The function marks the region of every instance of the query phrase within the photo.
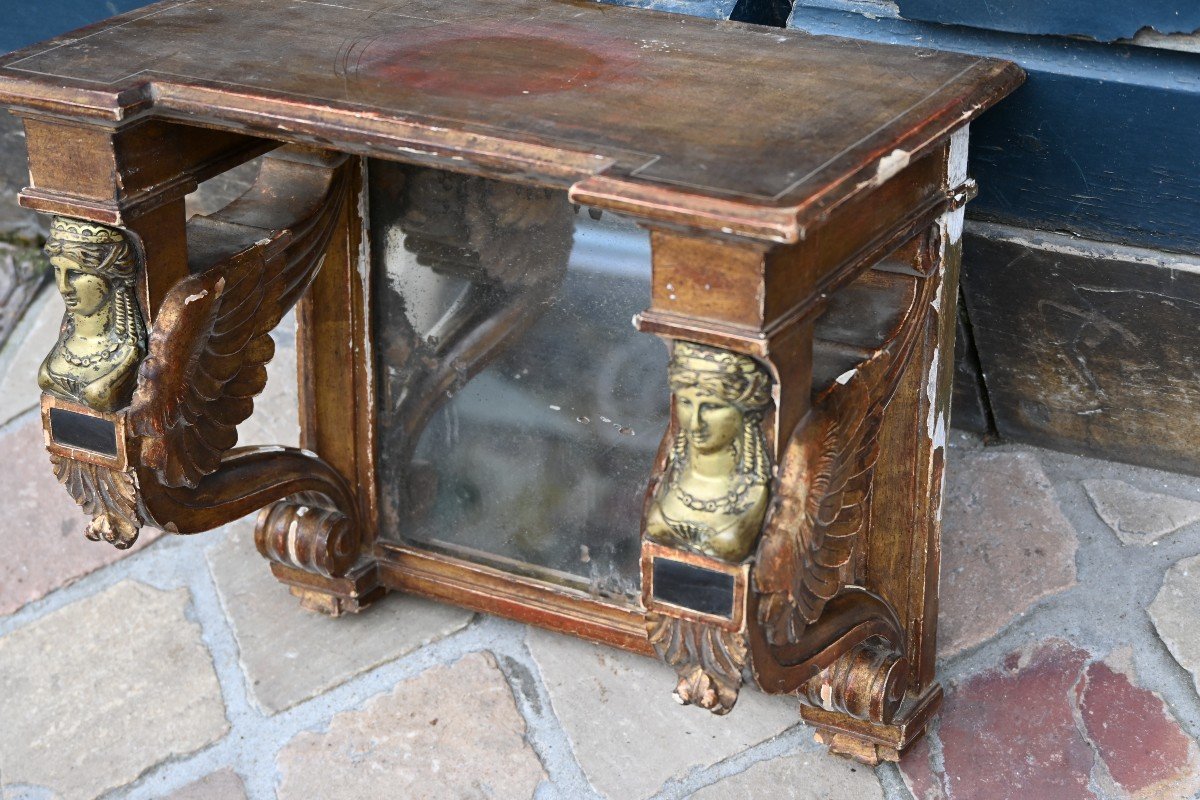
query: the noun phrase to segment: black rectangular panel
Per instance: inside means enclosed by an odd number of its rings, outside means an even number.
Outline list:
[[[50,408],[51,436],[54,442],[63,446],[87,450],[104,455],[116,457],[118,453],[115,424],[111,421],[78,413],[60,408]]]
[[[735,581],[733,575],[664,558],[655,558],[653,562],[653,598],[657,600],[701,613],[733,619],[733,609]]]

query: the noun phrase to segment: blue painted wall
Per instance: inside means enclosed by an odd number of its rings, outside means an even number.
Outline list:
[[[1086,238],[1200,254],[1200,54],[1122,44],[1107,44],[1053,35],[1018,34],[882,16],[869,10],[895,14],[896,7],[886,3],[858,3],[852,9],[796,5],[788,26],[813,32],[1001,57],[1015,61],[1028,71],[1027,83],[973,126],[971,171],[981,185],[980,197],[968,208],[973,217],[1020,226],[1075,234]],[[982,3],[942,4],[948,18],[965,19],[953,10]],[[1028,18],[1029,27],[1052,26],[1048,21]],[[936,10],[939,0],[922,0],[925,11]]]
[[[0,0],[0,52],[9,52],[132,9],[147,5],[149,0]]]
[[[981,2],[966,0],[897,0],[898,15],[904,19],[967,26],[989,30],[1023,33],[1086,36],[1102,42],[1132,37],[1143,28],[1151,28],[1160,33],[1189,33],[1200,28],[1200,4],[1190,0],[1007,0],[985,0]]]

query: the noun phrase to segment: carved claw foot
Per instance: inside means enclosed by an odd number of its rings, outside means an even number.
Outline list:
[[[736,704],[748,653],[745,641],[741,634],[656,613],[649,613],[647,617],[647,629],[650,642],[661,659],[675,668],[679,679],[672,695],[682,705],[696,705],[718,715],[728,714]]]
[[[52,453],[50,457],[55,476],[91,519],[84,532],[87,540],[111,542],[117,549],[128,549],[137,541],[141,523],[138,509],[136,485],[133,478],[128,472],[79,461]]]
[[[698,666],[694,666],[679,681],[672,695],[681,705],[694,705],[706,709],[719,716],[727,714],[736,703],[738,695],[737,688],[722,680],[711,675]]]

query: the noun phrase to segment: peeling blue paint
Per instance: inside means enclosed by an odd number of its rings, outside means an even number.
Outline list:
[[[1091,37],[1099,41],[1112,41],[1132,37],[1142,28],[1150,28],[1162,33],[1190,33],[1200,29],[1200,3],[1175,0],[1096,0],[1067,2],[1063,0],[988,0],[984,2],[965,2],[961,0],[897,0],[899,15],[905,19],[967,26],[990,30],[1020,33]]]
[[[1200,149],[1196,146],[1200,120],[1200,58],[1197,54],[1076,40],[1061,37],[1009,34],[797,5],[788,26],[816,33],[1008,58],[1027,69],[1027,83],[973,125],[970,169],[981,185],[979,198],[969,206],[970,216],[1024,227],[1067,232],[1098,240],[1192,253],[1200,252]]]

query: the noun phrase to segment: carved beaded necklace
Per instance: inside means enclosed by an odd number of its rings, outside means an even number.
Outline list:
[[[734,486],[723,497],[705,500],[696,497],[685,490],[677,484],[674,488],[675,495],[688,509],[713,513],[719,512],[734,514],[743,512],[748,508],[748,504],[743,504],[744,499],[751,488],[759,482],[753,474],[740,474]]]
[[[61,350],[63,356],[66,361],[71,364],[78,367],[87,367],[106,361],[120,349],[124,342],[114,342],[107,346],[97,353],[85,356],[81,356],[77,355],[70,350],[64,340]]]
[[[739,514],[747,510],[750,504],[745,502],[746,496],[752,487],[762,481],[754,472],[739,472],[736,482],[724,496],[711,499],[701,499],[684,490],[678,481],[673,481],[673,493],[686,507],[692,510],[713,513]],[[736,446],[731,444],[730,448],[736,457],[739,455]]]

